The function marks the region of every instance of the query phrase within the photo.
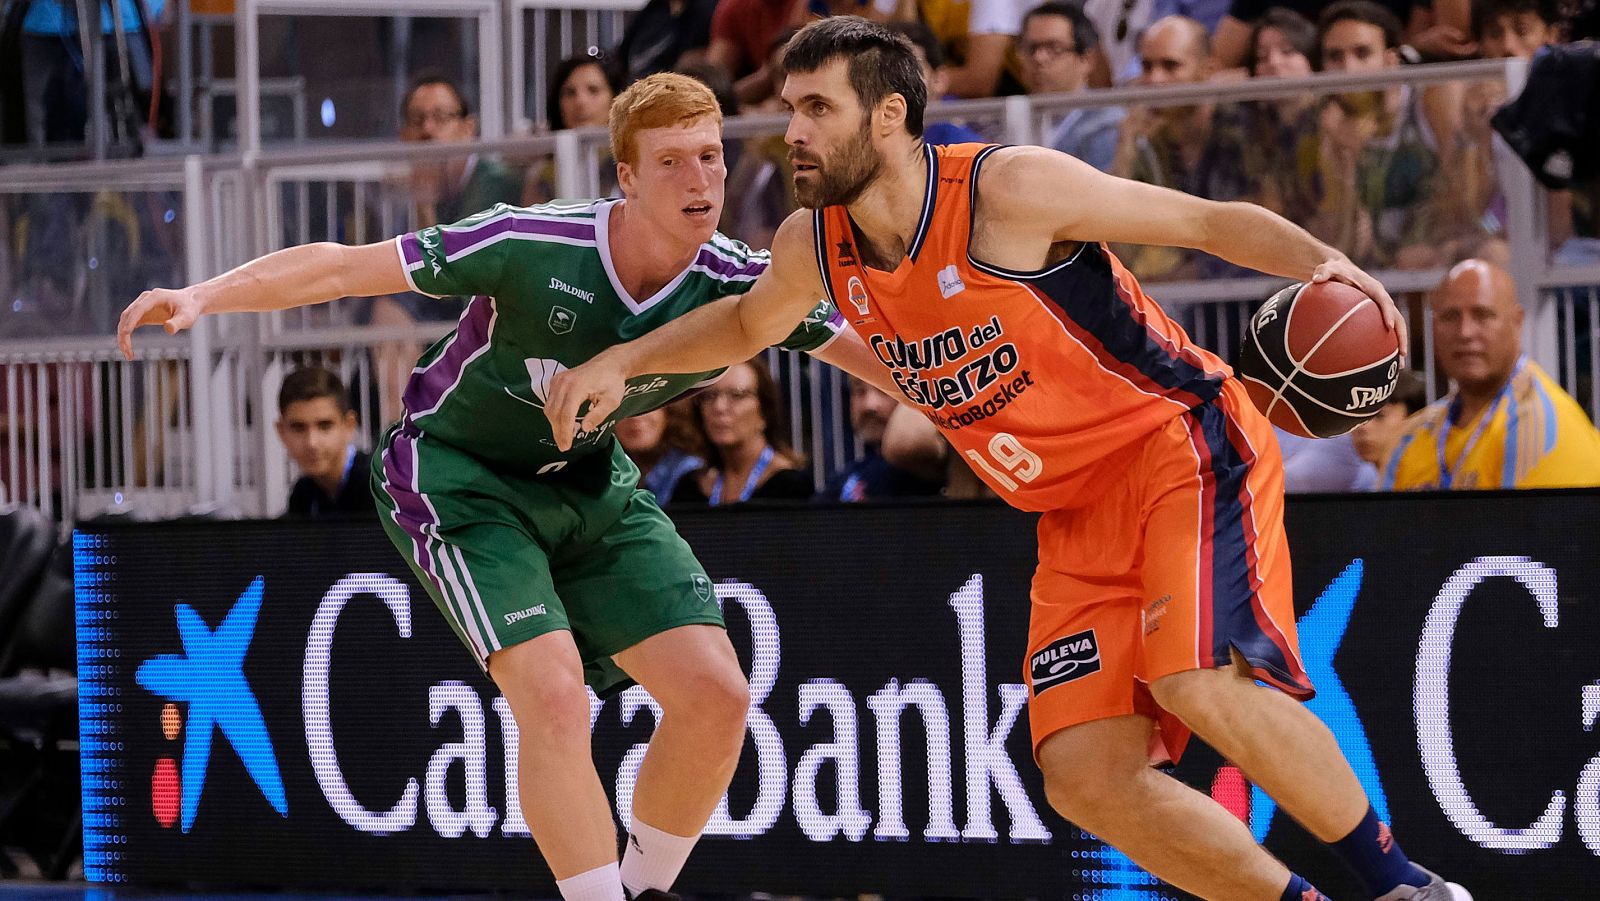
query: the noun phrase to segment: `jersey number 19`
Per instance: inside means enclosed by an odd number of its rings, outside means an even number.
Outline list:
[[[988,445],[988,450],[993,462],[976,449],[968,449],[964,452],[968,458],[990,476],[998,484],[1010,491],[1016,491],[1021,483],[1030,483],[1043,472],[1043,462],[1038,455],[1026,449],[1015,436],[1004,432],[993,435]]]

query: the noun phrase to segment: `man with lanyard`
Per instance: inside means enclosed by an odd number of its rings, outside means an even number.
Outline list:
[[[1380,489],[1395,490],[1569,487],[1600,485],[1600,435],[1580,407],[1538,365],[1520,353],[1523,315],[1510,274],[1494,264],[1473,258],[1452,268],[1431,301],[1439,365],[1457,387],[1451,394],[1421,411],[1407,423],[1398,443],[1382,469]]]
[[[613,437],[614,417],[577,436],[567,451],[558,450],[542,409],[551,378],[610,346],[643,334],[716,299],[749,290],[770,257],[715,232],[726,178],[718,103],[704,84],[684,76],[658,73],[617,97],[609,118],[623,199],[515,208],[501,205],[460,222],[357,248],[325,243],[284,249],[188,289],[147,291],[123,312],[118,345],[131,360],[133,330],[158,323],[174,334],[208,312],[260,312],[402,291],[474,297],[456,329],[423,354],[406,389],[404,418],[387,433],[372,475],[381,523],[448,621],[507,698],[519,732],[518,791],[522,813],[565,901],[618,901],[664,897],[728,786],[744,743],[749,686],[725,631],[710,579],[649,493],[637,488],[639,474]],[[662,712],[637,778],[625,855],[619,869],[613,812],[590,755],[590,699],[584,683],[606,698],[636,681],[648,689]],[[842,334],[842,317],[822,303],[780,343],[885,382],[864,345]],[[717,377],[717,370],[682,375],[649,375],[630,384],[621,417],[646,412]]]

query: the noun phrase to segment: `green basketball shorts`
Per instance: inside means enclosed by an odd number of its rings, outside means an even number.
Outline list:
[[[389,430],[372,469],[372,485],[383,527],[449,623],[486,670],[492,653],[555,630],[570,630],[584,664],[586,682],[604,698],[633,684],[610,656],[666,630],[689,624],[725,625],[709,577],[649,492],[637,489],[638,471],[616,443],[546,476],[510,474],[404,423]]]

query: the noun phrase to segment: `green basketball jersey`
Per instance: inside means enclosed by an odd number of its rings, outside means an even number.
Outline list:
[[[542,406],[553,375],[587,361],[605,349],[636,338],[708,302],[748,291],[769,263],[769,255],[717,233],[702,246],[695,261],[651,298],[633,299],[618,281],[608,238],[609,213],[616,199],[574,204],[555,203],[523,208],[499,205],[453,225],[432,227],[395,239],[409,283],[419,293],[435,296],[465,295],[473,297],[454,331],[423,353],[403,394],[408,418],[418,429],[487,461],[519,470],[553,472],[567,461],[608,446],[614,421],[660,407],[680,394],[713,381],[722,372],[646,375],[629,380],[623,403],[613,418],[597,429],[579,434],[568,454],[558,452]],[[781,346],[794,350],[818,350],[844,328],[843,317],[824,299]]]

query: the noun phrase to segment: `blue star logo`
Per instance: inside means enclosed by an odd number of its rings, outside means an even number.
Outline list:
[[[219,727],[274,810],[287,817],[287,801],[277,762],[258,703],[242,673],[242,664],[255,628],[264,593],[264,579],[258,576],[245,590],[219,626],[213,632],[187,603],[175,605],[176,622],[185,653],[160,655],[145,661],[136,672],[136,682],[147,690],[168,700],[188,703],[181,775],[181,831],[188,833],[194,821],[208,765],[214,729]]]
[[[1326,588],[1298,623],[1301,653],[1307,674],[1317,689],[1317,696],[1306,704],[1333,732],[1342,751],[1358,778],[1379,820],[1389,822],[1386,799],[1368,737],[1354,705],[1333,666],[1333,661],[1345,632],[1360,589],[1364,571],[1364,561],[1358,558],[1350,563]],[[1260,787],[1251,786],[1250,825],[1257,842],[1263,841],[1270,829],[1276,808],[1275,802]]]

